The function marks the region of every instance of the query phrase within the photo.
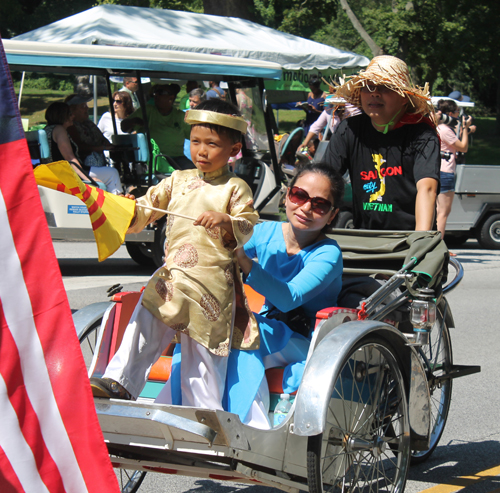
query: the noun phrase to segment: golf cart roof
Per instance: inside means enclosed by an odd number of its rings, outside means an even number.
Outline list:
[[[2,40],[11,70],[26,71],[45,71],[53,73],[71,73],[91,75],[122,74],[138,71],[151,77],[158,77],[168,73],[170,78],[188,79],[195,75],[220,77],[224,75],[224,80],[232,80],[250,77],[255,78],[277,79],[281,78],[281,66],[276,63],[217,55],[156,49],[58,43],[51,43],[9,40]]]

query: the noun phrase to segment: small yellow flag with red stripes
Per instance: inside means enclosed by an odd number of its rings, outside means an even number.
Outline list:
[[[124,241],[125,236],[135,212],[135,201],[106,192],[100,189],[83,183],[67,161],[59,161],[36,167],[34,173],[37,184],[52,189],[76,196],[85,203],[88,209],[98,251],[98,261],[103,261],[114,253]]]

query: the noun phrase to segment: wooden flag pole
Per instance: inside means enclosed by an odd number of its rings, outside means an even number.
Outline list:
[[[196,219],[188,216],[166,210],[164,210],[144,205],[141,205],[136,203],[136,206],[139,207],[148,209],[166,214],[169,214],[173,216],[184,218],[189,220],[196,221]]]

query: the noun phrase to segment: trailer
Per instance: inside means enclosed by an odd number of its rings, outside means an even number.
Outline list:
[[[470,238],[476,238],[483,249],[500,249],[500,166],[490,165],[461,164],[456,167],[456,178],[455,193],[451,212],[448,218],[446,228],[446,240],[449,245],[458,246]]]

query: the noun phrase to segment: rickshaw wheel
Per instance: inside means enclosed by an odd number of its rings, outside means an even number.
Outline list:
[[[423,365],[428,377],[431,400],[431,434],[430,445],[428,449],[424,451],[412,451],[411,456],[411,464],[413,465],[421,463],[428,459],[437,446],[444,430],[446,423],[451,402],[452,390],[452,379],[442,381],[438,384],[433,381],[434,378],[448,374],[452,366],[452,350],[450,334],[446,322],[440,309],[438,308],[437,315],[437,319],[431,331],[430,338],[430,345],[420,347],[419,352],[423,360]]]
[[[404,490],[410,458],[409,423],[405,384],[396,356],[390,346],[383,340],[375,338],[361,341],[346,357],[336,382],[327,412],[325,427],[323,433],[308,438],[307,458],[308,484],[310,493],[366,491],[399,493]]]
[[[86,330],[79,340],[87,371],[89,370],[96,347],[99,330],[102,322],[102,318],[100,318]]]
[[[80,338],[79,340],[87,370],[89,370],[96,347],[100,327],[102,322],[102,317],[89,327]],[[122,493],[133,493],[137,492],[147,473],[143,471],[130,470],[118,468],[114,468],[115,473]]]
[[[117,477],[121,493],[136,493],[139,489],[146,475],[146,472],[142,471],[122,469],[120,468],[115,468],[115,473]]]

